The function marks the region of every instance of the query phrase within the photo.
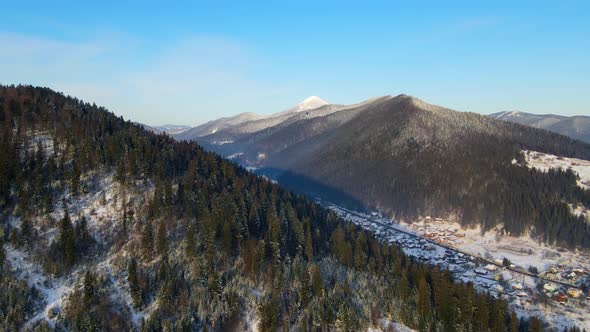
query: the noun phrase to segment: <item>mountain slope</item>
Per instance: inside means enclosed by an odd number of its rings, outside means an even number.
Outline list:
[[[257,121],[228,129],[212,135],[196,138],[200,144],[224,156],[233,156],[244,165],[253,166],[263,161],[258,158],[260,153],[266,155],[271,150],[278,151],[297,141],[304,139],[311,135],[316,135],[349,119],[358,112],[373,103],[390,98],[390,95],[371,99],[354,105],[340,105],[328,104],[312,110],[274,116],[262,121]],[[317,118],[319,124],[303,128],[298,125],[302,123],[308,123],[304,120],[312,121]]]
[[[180,125],[168,124],[160,126],[151,126],[137,123],[146,129],[153,132],[157,134],[165,133],[169,135],[177,135],[182,133],[192,128],[190,126],[182,125]]]
[[[188,142],[177,142],[165,135],[157,135],[100,108],[40,87],[0,87],[0,274],[0,328],[10,330],[120,331],[125,330],[255,330],[272,331],[281,329],[364,330],[392,317],[412,328],[435,326],[442,329],[504,330],[519,324],[516,314],[508,309],[506,303],[476,292],[471,284],[453,283],[449,273],[408,259],[397,247],[377,241],[375,237],[321,207]],[[529,323],[522,321],[523,332]],[[503,317],[492,321],[487,317]]]
[[[311,96],[289,109],[266,116],[262,116],[251,113],[243,113],[231,118],[222,118],[198,127],[180,135],[174,137],[180,140],[194,140],[203,143],[216,144],[220,145],[229,142],[233,142],[237,137],[262,130],[289,120],[302,117],[312,117],[317,116],[338,110],[340,105],[331,105],[317,97]],[[244,114],[254,114],[255,116],[246,118],[242,116]],[[232,121],[235,119],[240,121]]]
[[[176,135],[175,137],[180,140],[184,139],[189,140],[198,137],[209,135],[221,130],[244,123],[244,122],[253,121],[263,118],[263,116],[253,113],[241,113],[235,116],[220,118],[192,128]]]
[[[500,112],[489,115],[491,117],[505,121],[517,123],[547,130],[590,143],[590,117],[586,116],[573,116],[569,117],[550,114],[544,115],[540,115],[522,112]]]
[[[481,225],[484,230],[503,223],[506,232],[517,235],[530,232],[550,242],[558,242],[572,246],[581,245],[590,246],[590,234],[584,221],[573,214],[564,201],[589,206],[590,193],[576,186],[575,174],[568,172],[539,172],[525,168],[521,150],[530,150],[583,159],[590,159],[590,146],[563,136],[532,128],[497,120],[473,113],[463,113],[428,104],[409,96],[401,95],[394,98],[379,99],[362,107],[268,128],[222,146],[204,145],[208,148],[233,157],[244,165],[258,167],[284,184],[308,194],[340,199],[380,210],[397,217],[410,219],[420,215],[454,216],[465,225]]]

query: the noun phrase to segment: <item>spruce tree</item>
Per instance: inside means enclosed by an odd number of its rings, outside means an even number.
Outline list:
[[[128,264],[128,275],[127,280],[129,284],[130,292],[135,308],[140,308],[142,304],[142,293],[141,289],[139,285],[137,261],[133,258],[131,258]]]
[[[95,285],[96,281],[94,273],[89,269],[85,274],[83,284],[83,301],[86,308],[88,308],[93,305],[97,303],[97,290]]]
[[[141,239],[141,243],[143,250],[144,256],[148,257],[152,257],[154,250],[154,238],[153,229],[152,225],[150,221],[147,221],[144,226],[143,229]]]
[[[159,255],[165,255],[167,251],[167,234],[166,225],[164,221],[160,220],[158,227],[158,231],[156,235],[156,249]]]
[[[64,217],[61,219],[59,228],[60,230],[58,245],[63,255],[65,264],[67,266],[72,266],[74,263],[76,258],[75,247],[75,237],[74,230],[68,213],[65,209]]]

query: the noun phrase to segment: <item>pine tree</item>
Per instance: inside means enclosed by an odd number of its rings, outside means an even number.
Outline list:
[[[128,265],[128,275],[127,280],[129,284],[130,289],[130,293],[135,307],[140,308],[142,304],[142,293],[141,289],[139,285],[137,261],[132,257]]]
[[[64,216],[61,220],[59,229],[60,231],[58,245],[64,257],[66,266],[72,266],[74,263],[76,258],[75,247],[75,236],[74,231],[69,215],[66,209],[64,215]]]
[[[76,245],[80,252],[84,252],[90,246],[93,239],[88,230],[87,225],[87,220],[85,216],[82,216],[76,224],[75,231],[75,241]]]
[[[161,219],[158,226],[158,230],[156,238],[156,248],[157,252],[161,255],[165,255],[167,251],[167,232],[165,222]]]
[[[529,327],[530,332],[539,332],[543,331],[542,323],[540,319],[536,317],[532,316],[530,320],[530,329]]]
[[[84,277],[83,286],[83,300],[85,308],[89,308],[93,305],[97,303],[97,290],[95,285],[96,279],[94,274],[91,270],[87,270]]]
[[[509,328],[509,332],[518,332],[519,322],[519,321],[515,312],[512,312],[512,313],[510,317]]]
[[[32,238],[33,228],[29,219],[25,217],[25,218],[22,219],[20,227],[20,241],[19,245],[24,245],[28,243]]]
[[[78,162],[77,164],[75,160],[72,163],[72,167],[70,177],[70,181],[71,191],[74,196],[76,196],[79,194],[80,186],[80,178],[81,174],[80,170],[78,166]]]
[[[430,295],[430,287],[423,275],[418,282],[418,299],[417,297],[418,315],[420,322],[421,330],[427,330],[427,327],[430,321],[431,310]]]
[[[312,236],[311,231],[309,223],[306,223],[305,234],[305,255],[308,261],[313,261],[313,255]]]
[[[1,272],[3,268],[6,255],[4,249],[3,244],[4,246],[4,240],[3,231],[1,227],[0,228],[0,270]]]
[[[152,256],[154,252],[154,238],[153,229],[152,225],[150,221],[147,221],[144,226],[143,229],[141,238],[141,242],[144,256],[148,257],[152,257]]]
[[[318,297],[322,295],[323,289],[324,288],[323,281],[320,269],[317,265],[314,264],[311,269],[312,279],[311,284],[312,282],[312,287],[314,295],[314,296]]]

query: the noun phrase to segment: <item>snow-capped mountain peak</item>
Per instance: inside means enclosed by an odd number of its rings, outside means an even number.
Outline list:
[[[329,104],[329,103],[322,99],[316,96],[310,96],[299,103],[294,107],[289,110],[289,112],[299,112],[313,109]]]

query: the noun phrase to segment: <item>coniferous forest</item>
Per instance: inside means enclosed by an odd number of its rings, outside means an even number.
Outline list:
[[[590,191],[577,185],[577,176],[572,170],[552,169],[546,172],[526,167],[524,150],[535,151],[566,157],[590,160],[590,145],[586,143],[540,129],[504,122],[479,114],[455,111],[427,104],[413,97],[402,95],[365,106],[349,121],[341,120],[347,111],[336,112],[324,117],[316,117],[277,127],[273,135],[251,134],[234,142],[235,150],[230,150],[233,144],[209,145],[212,150],[227,150],[233,154],[250,149],[268,154],[269,164],[278,181],[297,191],[324,198],[355,209],[360,205],[370,209],[377,209],[392,217],[409,221],[429,215],[455,219],[466,227],[480,226],[483,232],[500,225],[506,233],[516,236],[530,234],[548,243],[568,247],[590,247],[590,229],[584,217],[574,214],[569,205],[590,208]],[[318,127],[325,122],[339,124],[322,132],[314,132],[305,138],[284,148],[281,139],[292,137],[290,133]],[[264,137],[263,141],[254,141],[259,136]]]
[[[257,319],[261,331],[289,330],[314,331],[339,330],[356,331],[387,322],[398,322],[421,331],[542,331],[541,321],[534,317],[517,317],[504,301],[474,290],[473,285],[454,282],[447,271],[419,263],[404,255],[398,247],[380,243],[368,232],[342,221],[329,211],[199,147],[196,143],[178,142],[169,137],[150,132],[99,107],[47,89],[28,86],[0,86],[0,330],[120,331],[124,330],[155,331],[239,330],[248,324],[250,314]],[[38,286],[18,279],[7,258],[15,251],[27,253],[45,276],[73,279],[72,290],[47,319],[30,320],[42,310],[45,299]],[[101,195],[100,179],[112,176],[119,195],[111,207],[119,217],[106,224],[91,213],[74,209],[90,194]],[[573,177],[569,173],[545,175],[550,178]],[[586,200],[584,193],[570,192]],[[104,202],[114,198],[104,193]]]

